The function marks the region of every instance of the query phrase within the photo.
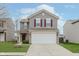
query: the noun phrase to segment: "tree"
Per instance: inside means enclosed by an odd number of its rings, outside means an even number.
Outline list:
[[[5,18],[9,17],[9,15],[8,11],[6,7],[6,4],[0,4],[0,18]]]

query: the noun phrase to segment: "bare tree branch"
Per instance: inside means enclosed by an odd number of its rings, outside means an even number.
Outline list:
[[[9,17],[9,14],[7,9],[5,5],[6,4],[0,4],[0,18],[5,18]]]
[[[6,7],[3,7],[1,8],[0,6],[0,10],[2,10]]]

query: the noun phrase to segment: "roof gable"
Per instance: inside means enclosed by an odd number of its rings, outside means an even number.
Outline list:
[[[78,23],[79,21],[79,20],[75,20],[77,21],[72,22],[72,24]]]
[[[59,19],[59,17],[52,13],[47,10],[43,9],[41,10],[40,10],[36,12],[29,16],[27,17],[30,18],[40,13],[44,12],[58,19]]]

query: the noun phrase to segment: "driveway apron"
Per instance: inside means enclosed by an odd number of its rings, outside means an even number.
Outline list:
[[[61,46],[56,44],[32,44],[29,49],[26,55],[29,56],[69,56],[74,54]]]

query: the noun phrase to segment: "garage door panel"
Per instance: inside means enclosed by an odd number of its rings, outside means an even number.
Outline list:
[[[0,41],[4,41],[4,34],[0,34]]]
[[[50,32],[32,32],[31,39],[32,43],[40,43],[44,44],[49,43],[56,43],[56,33]]]

